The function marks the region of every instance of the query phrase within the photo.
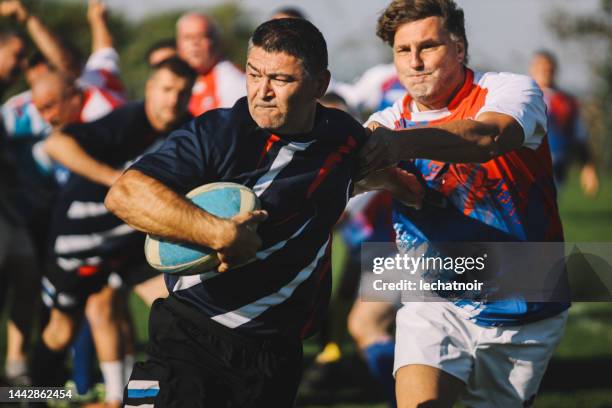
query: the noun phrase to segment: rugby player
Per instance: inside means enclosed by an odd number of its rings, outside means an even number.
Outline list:
[[[189,12],[180,17],[176,25],[176,46],[178,55],[187,62],[199,75],[194,86],[189,108],[192,115],[197,116],[211,109],[223,107],[231,107],[236,101],[245,94],[244,88],[245,78],[244,73],[223,57],[221,46],[221,35],[215,21],[210,17],[201,13]]]
[[[408,249],[434,242],[459,241],[564,241],[557,205],[550,154],[546,138],[546,110],[541,90],[529,77],[509,73],[477,72],[468,68],[468,43],[465,32],[463,11],[451,0],[393,0],[378,20],[377,35],[392,47],[396,69],[401,82],[408,91],[407,96],[389,108],[374,114],[369,121],[370,127],[380,126],[362,150],[362,172],[370,175],[363,183],[373,185],[398,171],[396,165],[417,175],[428,190],[443,197],[448,205],[438,207],[426,204],[419,211],[395,202],[394,221],[398,243]],[[408,302],[398,311],[395,360],[396,392],[399,407],[414,407],[428,404],[450,408],[460,396],[469,407],[512,406],[531,406],[553,351],[562,338],[569,302],[528,302],[518,299],[504,301]]]
[[[51,228],[52,264],[43,279],[43,298],[51,310],[50,321],[43,331],[38,358],[33,365],[38,384],[49,385],[55,369],[41,367],[60,367],[63,360],[63,352],[73,336],[84,311],[90,324],[106,386],[106,403],[117,406],[121,400],[124,381],[121,360],[119,329],[112,305],[115,292],[109,280],[110,273],[115,273],[126,283],[136,285],[135,290],[149,305],[155,299],[166,294],[161,277],[147,265],[142,252],[144,236],[124,224],[105,209],[103,201],[109,186],[118,178],[124,166],[149,149],[155,149],[155,143],[190,117],[187,107],[196,73],[179,58],[170,58],[157,65],[146,84],[144,102],[131,103],[94,122],[69,125],[48,137],[44,147],[50,156],[67,167],[73,174],[60,193],[54,212]],[[151,284],[150,279],[155,279],[158,286]],[[91,307],[92,301],[98,305]]]
[[[316,102],[326,91],[331,76],[327,68],[327,48],[322,34],[308,21],[290,18],[267,21],[257,28],[250,41],[247,59],[247,98],[240,99],[232,108],[209,111],[172,135],[158,151],[143,157],[113,185],[106,199],[108,208],[135,228],[151,233],[209,247],[218,250],[221,264],[215,276],[165,276],[170,297],[155,302],[152,308],[147,362],[136,364],[124,395],[127,406],[150,404],[157,406],[293,407],[302,369],[302,340],[316,329],[328,303],[330,291],[330,234],[350,195],[357,149],[363,144],[366,130],[347,113],[321,106]],[[227,220],[217,218],[187,202],[182,196],[197,186],[216,181],[231,181],[250,187],[260,199],[263,209]],[[244,266],[232,268],[253,257],[256,261]]]

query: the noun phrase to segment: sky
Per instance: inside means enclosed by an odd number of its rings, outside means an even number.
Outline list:
[[[465,10],[466,26],[470,52],[470,66],[479,69],[527,73],[529,60],[534,51],[543,48],[549,49],[557,55],[560,67],[559,85],[567,89],[581,94],[590,92],[594,87],[592,68],[597,61],[597,55],[603,55],[601,44],[571,41],[561,42],[546,27],[546,19],[555,9],[562,9],[577,15],[593,13],[598,10],[599,0],[455,0]],[[303,10],[314,24],[318,26],[327,39],[330,58],[330,69],[336,78],[346,81],[354,80],[369,67],[390,60],[390,49],[374,36],[376,19],[390,0],[310,0],[306,1],[264,0],[236,0],[237,4],[244,9],[255,23],[266,19],[275,9],[285,6],[296,6]],[[148,15],[173,9],[204,8],[224,2],[219,0],[131,0],[105,0],[112,9],[123,13],[133,21]]]

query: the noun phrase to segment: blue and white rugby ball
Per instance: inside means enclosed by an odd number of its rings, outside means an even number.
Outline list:
[[[148,262],[153,268],[168,274],[190,275],[203,273],[215,269],[219,264],[217,253],[212,249],[185,243],[172,241],[148,235],[145,242],[145,255]],[[199,207],[218,217],[225,218],[230,218],[238,214],[260,209],[260,202],[252,190],[239,184],[226,182],[205,184],[189,192],[186,197]]]

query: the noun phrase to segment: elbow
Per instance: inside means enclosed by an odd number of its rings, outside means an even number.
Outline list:
[[[113,185],[110,189],[105,198],[104,204],[108,210],[120,218],[125,213],[124,203],[128,202],[129,193],[128,189],[125,185],[125,183],[122,176]]]

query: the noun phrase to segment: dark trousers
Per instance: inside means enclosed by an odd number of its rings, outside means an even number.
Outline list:
[[[200,407],[223,408],[270,407],[281,408],[294,406],[295,399],[302,372],[302,345],[299,339],[292,341],[281,337],[269,338],[250,337],[205,318],[195,309],[171,296],[167,299],[158,299],[152,306],[149,327],[148,361],[136,364],[124,394],[124,401],[127,407],[153,403],[155,407]]]

